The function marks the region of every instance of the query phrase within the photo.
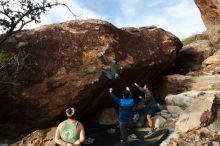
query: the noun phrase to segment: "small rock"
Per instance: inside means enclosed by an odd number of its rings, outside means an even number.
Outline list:
[[[106,131],[108,134],[114,134],[116,131],[116,129],[111,128]]]
[[[175,114],[179,115],[183,110],[178,106],[167,106],[168,111],[173,115],[174,114]]]
[[[161,116],[167,119],[171,117],[171,114],[162,114]]]
[[[200,141],[200,136],[198,135],[195,136],[195,141]]]
[[[213,146],[220,146],[220,142],[214,141],[212,143]]]
[[[94,140],[94,138],[90,138],[90,137],[86,139],[84,143],[86,144],[90,144],[94,143],[95,138]]]
[[[169,111],[167,110],[161,110],[161,113],[169,113]]]
[[[154,116],[153,120],[154,118],[154,122],[155,128],[159,128],[163,127],[163,126],[166,122],[167,120],[162,117],[157,115],[158,116]]]
[[[136,120],[138,120],[140,115],[138,113],[133,116],[133,121],[136,122],[138,121]]]
[[[174,118],[178,118],[179,116],[179,114],[172,114],[170,115]]]

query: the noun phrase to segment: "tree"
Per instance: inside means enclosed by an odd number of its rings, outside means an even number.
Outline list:
[[[40,23],[40,16],[47,11],[53,7],[61,5],[66,7],[70,11],[75,18],[76,16],[69,8],[66,4],[60,3],[56,0],[57,1],[50,2],[53,0],[0,0],[0,34],[0,45],[10,37],[10,36],[23,29],[24,26],[31,22]],[[23,50],[20,49],[16,51],[12,48],[0,48],[0,94],[5,92],[9,92],[14,91],[15,87],[17,89],[22,86],[29,76],[33,74],[31,68],[29,65],[28,60],[29,54]]]
[[[51,2],[47,0],[0,0],[0,25],[3,33],[0,37],[0,44],[2,44],[8,37],[17,32],[23,29],[24,26],[31,22],[40,23],[40,17],[42,13],[44,13],[50,9],[55,6],[62,5],[66,7],[73,15],[74,16],[76,16],[69,8],[66,4],[62,3],[57,2],[59,1]]]

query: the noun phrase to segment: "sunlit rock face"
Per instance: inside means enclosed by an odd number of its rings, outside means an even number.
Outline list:
[[[216,54],[214,54],[206,59],[207,60],[204,60],[202,64],[204,72],[208,72],[212,74],[219,74],[220,72],[220,50],[218,50],[214,53]]]
[[[186,76],[178,74],[172,74],[174,75],[169,75],[164,77],[163,80],[163,82],[161,90],[161,97],[165,97],[170,94],[179,94],[186,91],[194,90],[199,91],[218,90],[218,87],[215,87],[219,85],[220,75],[217,74],[215,75],[194,76]]]
[[[35,146],[56,146],[56,144],[54,140],[56,129],[57,128],[54,127],[50,128],[41,130],[37,130],[32,133],[29,134],[21,140],[13,144],[10,145],[12,146],[30,146],[28,145]]]
[[[187,132],[191,130],[196,129],[207,126],[209,124],[212,122],[213,122],[214,116],[215,116],[213,106],[214,106],[215,98],[214,94],[207,94],[203,93],[205,94],[199,96],[190,106],[181,113],[179,118],[175,125],[176,131],[181,132]],[[198,110],[193,110],[196,109]]]
[[[12,138],[25,132],[57,124],[60,120],[56,119],[64,119],[64,109],[70,106],[74,106],[77,110],[76,114],[78,118],[83,118],[94,113],[102,108],[113,106],[113,103],[108,93],[108,88],[113,87],[115,92],[119,95],[124,88],[136,82],[140,84],[147,83],[153,83],[168,70],[175,59],[177,51],[183,46],[179,39],[170,33],[162,29],[156,27],[126,28],[119,29],[107,22],[99,20],[77,20],[63,23],[44,26],[31,30],[23,31],[11,37],[1,47],[15,48],[18,52],[21,50],[28,54],[27,59],[29,63],[30,71],[26,80],[22,83],[23,87],[20,92],[13,95],[2,95],[0,105],[3,111],[6,113],[5,118],[7,122],[0,122],[0,137],[7,137]],[[98,80],[98,74],[101,68],[109,69],[108,67],[99,56],[100,52],[104,53],[109,60],[116,58],[123,69],[119,79],[110,83],[106,79]]]
[[[218,0],[194,0],[200,11],[202,16],[202,18],[207,29],[208,35],[209,33],[210,41],[214,44],[220,44],[220,11],[220,4]]]

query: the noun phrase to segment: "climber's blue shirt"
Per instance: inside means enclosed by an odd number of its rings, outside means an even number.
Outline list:
[[[134,111],[133,110],[134,101],[131,94],[130,94],[129,98],[125,99],[123,97],[123,99],[116,96],[115,96],[113,92],[110,93],[112,98],[119,106],[119,121],[122,122],[129,122],[133,120]]]

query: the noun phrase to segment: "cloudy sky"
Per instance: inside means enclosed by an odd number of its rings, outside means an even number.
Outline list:
[[[46,13],[46,15],[42,15],[42,23],[39,25],[46,24],[57,23],[75,19],[87,19],[92,18],[105,20],[120,28],[121,27],[136,27],[154,25],[162,28],[173,33],[181,39],[183,39],[191,35],[199,33],[205,31],[205,27],[203,23],[198,9],[193,0],[60,0],[60,2],[66,3],[75,14],[79,15],[79,17],[75,18],[72,15],[66,8],[61,6],[54,8]],[[37,26],[34,24],[30,24],[27,28],[32,28]]]

